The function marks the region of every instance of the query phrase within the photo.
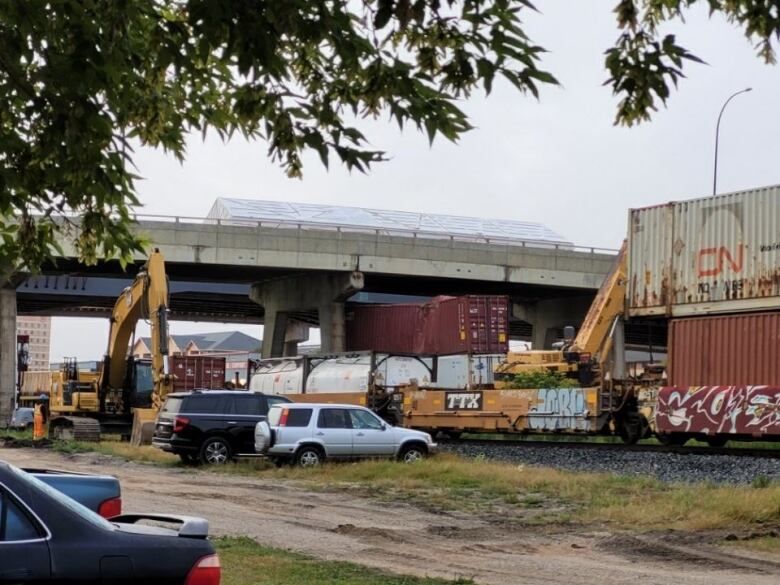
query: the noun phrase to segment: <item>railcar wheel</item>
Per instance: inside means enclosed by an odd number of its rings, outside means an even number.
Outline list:
[[[710,447],[717,448],[724,447],[729,439],[728,437],[719,435],[717,436],[706,437],[705,440]]]
[[[670,433],[672,434],[657,435],[657,439],[662,445],[671,446],[682,446],[688,441],[690,437],[686,435],[678,433]]]
[[[635,444],[647,434],[648,424],[644,416],[635,412],[629,412],[619,419],[617,427],[618,434],[625,444],[631,445]]]

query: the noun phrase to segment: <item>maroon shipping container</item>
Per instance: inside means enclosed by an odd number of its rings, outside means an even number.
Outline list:
[[[418,329],[422,324],[422,304],[397,304],[393,305],[358,305],[347,311],[346,318],[347,351],[358,351],[371,350],[387,353],[413,353]]]
[[[487,295],[469,295],[461,297],[437,297],[424,306],[424,324],[421,335],[416,339],[416,352],[443,355],[460,353],[483,354],[507,353],[508,347],[508,300],[507,296]]]
[[[349,311],[347,322],[347,347],[350,351],[367,350],[390,353],[409,353],[443,355],[461,353],[483,354],[496,353],[506,353],[508,349],[508,297],[497,295],[470,295],[461,297],[437,297],[428,303],[418,304],[358,306]]]
[[[191,391],[195,389],[220,389],[225,387],[225,379],[226,361],[225,357],[215,357],[204,355],[185,355],[183,356],[172,356],[172,369],[174,376],[173,388],[175,392]]]
[[[670,385],[681,387],[692,386],[730,386],[759,385],[780,386],[780,312],[759,313],[675,319],[671,321],[669,336],[669,361],[668,376]]]

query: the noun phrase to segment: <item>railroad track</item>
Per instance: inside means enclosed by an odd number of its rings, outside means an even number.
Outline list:
[[[755,457],[769,459],[780,459],[780,449],[737,448],[694,446],[672,446],[653,444],[638,444],[630,445],[619,443],[602,443],[583,441],[554,441],[532,440],[468,439],[438,439],[438,443],[443,446],[469,446],[474,447],[489,446],[493,449],[512,451],[521,450],[525,447],[558,448],[613,451],[667,453],[686,455],[749,457]]]

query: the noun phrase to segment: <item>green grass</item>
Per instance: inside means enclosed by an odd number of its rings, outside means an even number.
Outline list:
[[[134,446],[126,442],[122,442],[116,437],[108,437],[98,443],[74,441],[56,441],[53,446],[54,451],[65,454],[89,453],[93,452],[120,458],[124,460],[165,465],[178,465],[180,461],[178,457],[150,446]]]
[[[16,439],[23,440],[32,439],[32,430],[25,430],[23,431],[19,430],[5,429],[0,432],[0,435],[4,436],[8,436],[12,437]]]
[[[435,578],[422,578],[390,574],[382,571],[346,562],[324,561],[300,554],[262,546],[247,538],[216,538],[214,543],[220,557],[222,568],[222,585],[424,585],[474,585],[472,580],[459,579],[455,581]]]
[[[315,471],[289,468],[258,473],[315,484],[332,489],[356,489],[373,497],[394,500],[406,500],[441,509],[458,509],[479,512],[497,512],[510,518],[535,523],[575,521],[583,524],[608,523],[628,530],[652,530],[666,528],[693,530],[724,528],[749,528],[756,525],[780,525],[780,482],[771,482],[762,487],[721,486],[708,484],[666,484],[649,477],[621,476],[612,474],[580,473],[460,458],[452,455],[441,455],[420,464],[405,465],[390,461],[370,461],[338,465],[327,465]]]

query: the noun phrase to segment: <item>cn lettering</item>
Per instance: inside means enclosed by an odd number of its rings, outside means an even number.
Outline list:
[[[743,244],[739,244],[736,253],[736,259],[730,250],[724,246],[707,248],[701,249],[698,254],[697,265],[698,277],[717,276],[721,274],[727,265],[735,273],[742,271],[744,260],[744,248]]]

